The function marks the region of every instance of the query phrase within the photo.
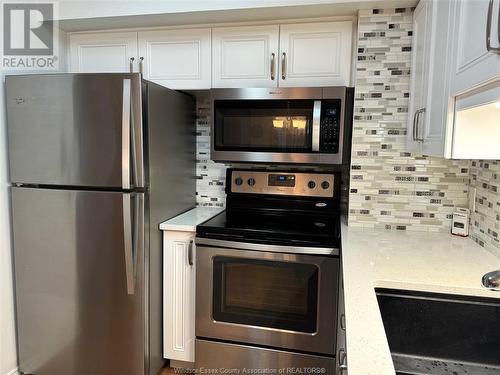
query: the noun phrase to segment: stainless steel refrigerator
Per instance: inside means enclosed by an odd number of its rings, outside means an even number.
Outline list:
[[[56,74],[13,76],[5,77],[11,188],[18,345],[20,372],[38,375],[123,375],[156,374],[162,363],[162,249],[159,223],[193,207],[195,203],[195,107],[193,97],[141,79],[140,74]]]

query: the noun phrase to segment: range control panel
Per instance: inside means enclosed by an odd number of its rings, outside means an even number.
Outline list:
[[[231,179],[230,192],[235,193],[260,194],[281,195],[287,195],[313,197],[326,197],[331,198],[335,196],[335,175],[326,173],[285,172],[281,172],[240,170],[233,170],[231,174]]]

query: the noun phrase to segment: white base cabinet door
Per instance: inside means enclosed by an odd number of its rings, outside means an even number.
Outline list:
[[[340,22],[327,22],[296,24],[280,25],[280,53],[279,86],[284,87],[333,86],[349,86],[350,82],[351,66],[353,22],[348,21]]]
[[[164,358],[180,361],[195,362],[195,258],[195,232],[168,231],[163,231],[164,252]]]
[[[70,34],[69,38],[70,50],[70,72],[79,73],[106,73],[110,72],[121,73],[134,71],[138,72],[137,57],[137,32],[131,32],[107,33],[102,32],[99,33]]]
[[[277,76],[279,25],[260,26],[226,27],[212,29],[212,61],[213,68],[212,75],[214,88],[245,87],[276,87],[278,81]]]
[[[139,54],[139,62],[144,78],[172,89],[209,89],[211,85],[211,28],[191,29],[148,31],[138,32]]]

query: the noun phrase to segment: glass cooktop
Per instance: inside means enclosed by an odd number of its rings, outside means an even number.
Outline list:
[[[340,218],[338,214],[321,215],[315,214],[256,212],[249,211],[234,213],[224,211],[213,218],[197,226],[197,237],[234,241],[291,246],[326,247],[338,248],[340,236]]]

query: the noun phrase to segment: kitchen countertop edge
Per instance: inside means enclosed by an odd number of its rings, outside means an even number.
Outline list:
[[[206,207],[198,206],[194,208],[170,219],[164,222],[160,223],[159,228],[161,230],[177,231],[196,232],[196,226],[210,219],[225,210],[222,208]]]

